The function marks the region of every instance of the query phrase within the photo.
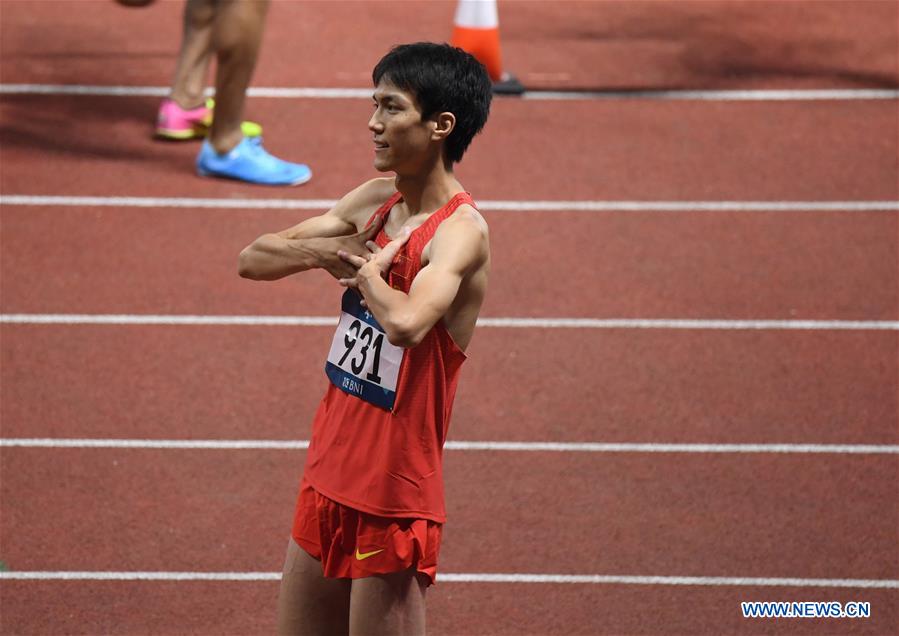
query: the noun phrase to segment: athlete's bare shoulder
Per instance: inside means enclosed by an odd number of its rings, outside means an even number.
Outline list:
[[[474,206],[467,204],[461,204],[458,208],[447,220],[453,220],[457,223],[468,224],[473,224],[477,226],[486,239],[489,235],[489,229],[486,221],[479,211]]]
[[[381,205],[396,192],[395,181],[393,178],[385,177],[378,177],[365,182],[350,192],[347,196],[353,196],[360,205]]]
[[[393,178],[376,178],[361,184],[341,198],[330,212],[353,224],[360,230],[362,229],[377,209],[387,201],[396,191]]]
[[[478,210],[469,204],[461,204],[438,228],[434,238],[439,234],[453,235],[455,241],[461,241],[487,247],[489,243],[489,230],[487,222]]]
[[[440,224],[435,232],[434,237],[427,247],[427,258],[430,263],[436,258],[442,260],[448,258],[464,270],[471,271],[489,262],[489,229],[486,221],[477,209],[470,205],[464,204]]]

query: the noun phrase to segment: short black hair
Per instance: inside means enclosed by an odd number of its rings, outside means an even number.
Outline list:
[[[456,117],[455,128],[447,138],[444,147],[447,158],[453,163],[459,162],[475,135],[481,131],[488,117],[492,94],[492,84],[485,67],[473,56],[461,49],[445,44],[419,42],[396,46],[379,61],[372,73],[373,84],[377,86],[382,79],[399,88],[414,94],[422,111],[422,118],[426,119],[439,112],[452,112]]]

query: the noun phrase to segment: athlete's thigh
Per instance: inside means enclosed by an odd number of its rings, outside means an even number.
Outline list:
[[[348,630],[350,598],[350,581],[346,579],[328,579],[323,576],[321,562],[312,557],[291,538],[289,541],[278,600],[278,634],[327,635],[346,634]]]
[[[426,577],[417,573],[414,567],[405,571],[391,574],[377,575],[353,580],[350,602],[350,614],[349,635],[354,636],[366,636],[403,634],[403,636],[417,636],[425,634],[425,603]]]

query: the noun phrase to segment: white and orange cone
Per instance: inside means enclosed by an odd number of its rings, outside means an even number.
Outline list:
[[[521,94],[525,89],[515,77],[503,70],[500,43],[497,4],[495,0],[459,0],[455,16],[451,42],[453,46],[459,47],[471,54],[485,66],[494,84],[494,92]]]

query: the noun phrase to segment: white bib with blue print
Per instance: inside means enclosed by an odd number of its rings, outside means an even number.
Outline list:
[[[387,339],[386,334],[372,314],[360,305],[361,298],[356,291],[348,289],[342,297],[342,311],[326,362],[326,373],[332,384],[341,390],[382,408],[392,410],[395,401],[398,376],[405,349],[392,345]]]

